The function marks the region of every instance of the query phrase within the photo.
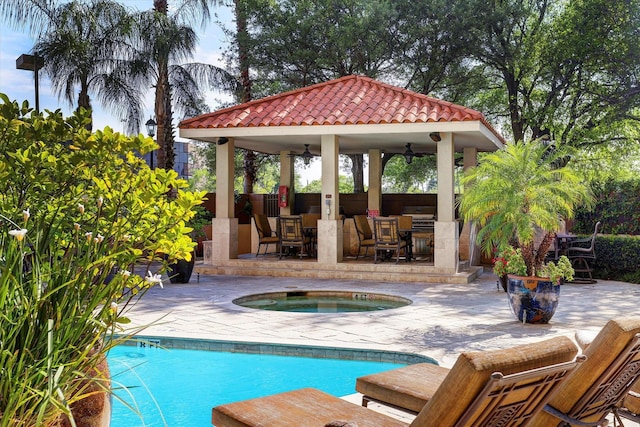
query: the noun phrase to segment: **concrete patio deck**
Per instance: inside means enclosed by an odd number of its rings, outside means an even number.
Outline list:
[[[129,314],[134,326],[155,323],[140,334],[149,336],[223,340],[395,351],[415,353],[433,358],[442,366],[451,367],[460,352],[467,350],[497,349],[562,335],[573,337],[577,330],[598,331],[610,318],[640,314],[640,285],[600,280],[595,284],[567,284],[562,287],[559,306],[551,322],[546,325],[521,324],[510,311],[504,291],[497,288],[495,275],[485,272],[468,284],[400,283],[385,281],[333,280],[244,276],[201,276],[198,284],[194,275],[190,284],[171,284],[166,280],[163,287],[152,288]],[[341,290],[395,294],[411,299],[413,304],[398,309],[359,313],[291,313],[256,310],[233,305],[234,299],[248,294],[290,290]],[[638,423],[624,422],[628,426],[638,426]]]

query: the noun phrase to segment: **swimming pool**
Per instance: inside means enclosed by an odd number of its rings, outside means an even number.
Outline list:
[[[150,348],[140,348],[132,346],[117,346],[109,353],[108,358],[113,381],[114,394],[119,397],[113,399],[112,427],[151,427],[168,426],[211,427],[211,407],[221,404],[306,387],[314,387],[337,396],[355,393],[355,379],[360,376],[405,365],[396,363],[281,356],[266,354],[251,354],[214,351]],[[137,408],[141,415],[137,415],[118,399],[122,399],[129,405]],[[123,385],[129,387],[126,392],[118,387]]]

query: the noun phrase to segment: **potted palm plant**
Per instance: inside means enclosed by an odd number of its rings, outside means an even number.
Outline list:
[[[554,295],[548,297],[550,310],[555,310],[559,293],[559,285],[564,280],[571,280],[573,271],[567,258],[557,262],[545,263],[545,259],[558,231],[562,229],[562,221],[573,217],[576,206],[591,203],[592,198],[589,188],[572,165],[570,148],[559,149],[539,141],[509,144],[499,151],[486,155],[477,167],[468,170],[462,180],[465,189],[459,201],[460,212],[465,221],[473,221],[480,227],[476,240],[486,254],[498,254],[497,259],[511,258],[511,262],[501,263],[498,267],[498,271],[509,275],[507,290],[515,313],[521,321],[531,323],[547,323],[553,313],[541,313],[542,307],[527,307],[525,303],[516,302],[518,298],[538,302],[546,299],[540,294],[547,291]],[[553,273],[553,280],[549,277]]]

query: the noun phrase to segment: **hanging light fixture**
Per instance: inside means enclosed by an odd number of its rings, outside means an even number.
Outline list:
[[[155,136],[157,123],[152,119],[154,118],[150,118],[145,124],[147,131],[148,137],[149,135],[152,139]]]
[[[412,160],[415,155],[415,154],[411,149],[411,144],[409,143],[407,143],[405,147],[407,148],[403,154],[407,164],[411,164],[412,162]]]
[[[313,154],[311,154],[308,148],[309,146],[309,144],[303,144],[305,145],[305,149],[301,156],[305,165],[309,165],[311,158],[312,160]]]
[[[440,142],[441,140],[441,136],[439,132],[431,132],[429,135],[431,139],[435,142]]]

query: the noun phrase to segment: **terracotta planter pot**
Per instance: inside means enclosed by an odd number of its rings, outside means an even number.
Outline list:
[[[105,385],[90,384],[87,388],[83,389],[83,394],[87,394],[87,397],[75,402],[71,406],[71,410],[77,427],[109,427],[111,419],[111,393],[103,389]],[[109,368],[105,356],[96,367],[95,376],[103,378],[110,378]],[[68,417],[63,416],[51,427],[71,427],[72,425]]]
[[[558,304],[560,291],[560,286],[553,284],[548,278],[528,277],[509,275],[507,290],[509,303],[512,311],[516,316],[520,322],[535,324],[547,324],[555,312]]]

